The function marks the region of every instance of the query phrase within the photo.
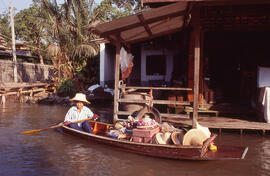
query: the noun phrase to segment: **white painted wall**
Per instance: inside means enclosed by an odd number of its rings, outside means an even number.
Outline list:
[[[104,86],[105,74],[105,67],[104,69],[105,65],[105,59],[106,55],[105,50],[105,44],[103,43],[101,44],[100,45],[100,83],[103,87]]]
[[[142,82],[146,82],[150,80],[165,80],[166,82],[170,82],[172,76],[173,66],[173,51],[163,50],[145,50],[143,46],[142,45],[141,60],[141,80]],[[150,55],[165,55],[166,57],[166,75],[147,75],[146,72],[146,57]]]
[[[115,56],[113,51],[112,53],[112,49],[111,51],[106,44],[102,43],[101,45],[100,43],[100,85],[105,86],[106,82],[109,82],[114,81],[114,74],[115,60]]]
[[[170,82],[171,80],[173,68],[173,63],[174,51],[162,50],[145,50],[143,46],[141,48],[141,72],[141,82],[147,82],[151,80],[163,80],[167,82]],[[105,44],[100,44],[100,85],[104,86],[107,82],[113,82],[114,80],[115,57],[115,52],[113,48]],[[162,55],[163,53],[166,57],[166,75],[146,75],[146,57],[149,55]]]

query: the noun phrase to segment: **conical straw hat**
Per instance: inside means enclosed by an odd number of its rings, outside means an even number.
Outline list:
[[[76,101],[83,102],[89,104],[91,103],[88,101],[87,102],[86,95],[82,93],[76,93],[75,97],[69,100],[72,101]]]
[[[169,132],[163,133],[159,132],[161,133],[157,133],[155,137],[157,145],[158,144],[169,144],[171,140],[170,141],[171,137],[171,133]]]
[[[183,143],[184,132],[182,131],[174,131],[171,135],[172,142],[175,144],[179,144],[179,145]]]
[[[204,131],[204,133],[208,139],[211,135],[211,133],[208,127],[201,126],[198,122],[197,125],[197,129],[200,129],[203,133]]]
[[[202,146],[203,144],[203,143],[207,138],[207,137],[203,131],[199,129],[192,129],[190,130],[184,135],[183,140],[183,145]]]

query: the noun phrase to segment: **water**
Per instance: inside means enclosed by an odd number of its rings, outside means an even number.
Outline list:
[[[92,176],[122,176],[126,175],[163,176],[186,175],[190,176],[201,175],[223,176],[234,175],[240,176],[253,175],[270,175],[270,134],[264,136],[255,133],[241,135],[237,133],[223,133],[218,136],[216,143],[220,144],[233,145],[248,146],[249,150],[244,160],[201,161],[183,161],[149,157],[125,152],[117,150],[108,146],[92,143],[86,140],[77,138],[52,129],[36,133],[24,135],[18,133],[28,130],[44,128],[58,123],[63,120],[68,107],[31,104],[8,103],[5,108],[0,106],[0,176],[20,176],[53,175],[84,176],[88,175]],[[93,108],[94,112],[100,114],[102,119],[105,120],[111,116],[112,108]]]

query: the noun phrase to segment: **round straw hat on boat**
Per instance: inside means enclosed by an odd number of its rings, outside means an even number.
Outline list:
[[[75,97],[69,100],[72,101],[77,101],[89,104],[91,103],[88,101],[87,102],[86,95],[82,93],[76,93]]]
[[[155,139],[157,144],[169,144],[171,140],[171,133],[170,132],[162,133],[160,132],[156,134]]]
[[[173,144],[180,145],[183,143],[184,132],[182,131],[174,131],[173,133],[172,131],[171,137]]]
[[[183,140],[183,145],[202,146],[203,144],[203,143],[207,138],[205,134],[202,130],[198,129],[192,129],[190,130],[184,135]]]

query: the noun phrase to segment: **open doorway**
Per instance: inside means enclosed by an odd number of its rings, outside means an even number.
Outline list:
[[[205,33],[204,54],[204,62],[206,62],[207,68],[204,68],[204,77],[209,77],[209,81],[210,87],[214,93],[213,100],[216,104],[223,103],[231,103],[250,107],[252,99],[257,94],[257,71],[259,66],[270,67],[270,47],[269,43],[270,39],[270,32],[260,32],[250,31],[248,32],[209,32]]]

